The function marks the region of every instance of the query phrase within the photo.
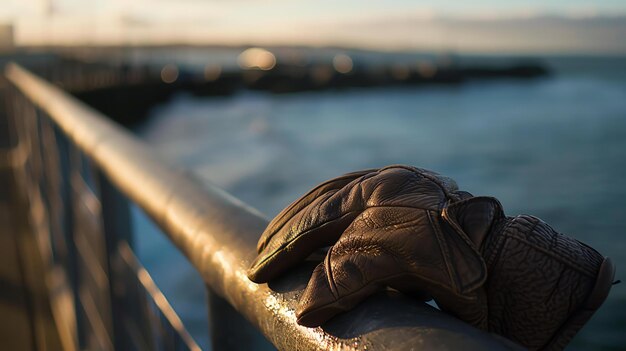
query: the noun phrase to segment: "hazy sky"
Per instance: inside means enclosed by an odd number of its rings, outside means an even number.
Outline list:
[[[237,44],[247,43],[268,44],[281,44],[346,45],[387,49],[413,49],[491,52],[561,52],[626,53],[626,0],[597,0],[593,2],[577,0],[526,1],[512,0],[452,1],[354,0],[341,1],[335,0],[110,0],[3,0],[0,9],[0,21],[14,23],[17,42],[21,44],[45,43],[109,43],[174,42]]]

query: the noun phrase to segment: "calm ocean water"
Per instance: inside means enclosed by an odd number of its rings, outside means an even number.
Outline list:
[[[270,217],[317,183],[349,171],[400,163],[431,169],[454,178],[461,188],[477,195],[491,195],[500,199],[509,215],[528,213],[542,218],[558,230],[587,243],[614,259],[618,268],[617,279],[626,280],[626,144],[626,58],[549,58],[545,60],[554,70],[554,76],[531,81],[506,81],[478,82],[455,87],[388,88],[274,95],[244,92],[231,97],[199,98],[181,95],[154,110],[150,122],[142,128],[141,135],[165,156],[225,189]],[[149,232],[154,230],[137,212],[138,246],[140,257],[199,342],[207,346],[207,316],[204,288],[197,274],[164,238]],[[626,282],[614,287],[607,301],[571,344],[571,350],[626,349]]]

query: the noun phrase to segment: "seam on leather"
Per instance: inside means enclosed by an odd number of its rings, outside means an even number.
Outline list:
[[[446,205],[441,212],[442,216],[441,217],[445,220],[448,225],[450,225],[457,235],[467,244],[470,249],[478,258],[481,262],[481,277],[476,283],[470,284],[466,287],[462,283],[459,278],[459,286],[463,285],[462,290],[469,289],[467,290],[472,290],[483,283],[487,279],[486,277],[488,268],[486,263],[479,250],[475,246],[475,245],[456,221],[451,218],[447,218],[447,210],[450,206],[448,201]],[[441,229],[438,222],[436,228]],[[452,208],[453,212],[456,208]],[[458,275],[454,276],[458,279]],[[478,282],[483,282],[479,284]],[[455,203],[450,204],[454,205]],[[456,274],[456,270],[454,273]]]
[[[438,282],[408,271],[405,271],[379,279],[369,281],[361,286],[361,287],[348,294],[344,295],[340,298],[332,302],[327,303],[319,306],[301,315],[300,317],[307,315],[315,311],[334,305],[340,304],[340,302],[351,297],[352,296],[359,293],[362,290],[371,285],[376,285],[382,282],[388,281],[399,277],[406,276],[407,279],[412,278],[416,278],[422,281],[427,283],[426,285],[432,284],[437,287],[447,289],[448,287]],[[475,301],[478,297],[472,297],[465,295],[459,294],[453,291],[451,293],[454,295],[469,301]],[[383,286],[388,286],[393,288],[393,286],[387,283]],[[416,290],[414,291],[421,291],[429,293],[429,291],[425,290]],[[435,293],[430,295],[436,300]]]
[[[554,254],[554,253],[527,240],[527,236],[513,232],[503,232],[504,236],[517,240],[535,249],[567,266],[590,278],[595,278],[596,274],[581,266],[573,260],[565,260],[559,256]],[[544,223],[541,219],[533,216],[523,215],[519,215],[514,219],[523,219],[534,224],[528,232],[529,233],[533,233],[539,224]],[[552,232],[556,233],[557,235],[561,235],[553,229],[548,225]],[[514,224],[525,225],[518,222]],[[511,224],[513,224],[514,220]]]
[[[456,211],[458,207],[457,208],[457,203],[452,203],[446,202],[444,207],[441,211],[441,217],[445,219],[448,224],[454,229],[464,242],[469,245],[472,250],[479,256],[481,256],[479,251],[473,242],[465,232],[461,226],[457,222],[457,221],[448,216],[448,209],[452,208],[452,211]],[[491,223],[490,226],[491,229]]]
[[[334,182],[342,181],[353,177],[353,179],[339,188],[333,188],[323,193],[318,195],[318,197],[334,190],[335,193],[344,188],[356,180],[374,172],[378,172],[381,170],[375,169],[367,170],[358,172],[354,172],[342,175],[342,176],[328,180],[316,186],[304,195],[297,199],[286,208],[281,211],[277,217],[268,224],[268,229],[274,221],[278,222],[283,220],[293,208],[305,198],[317,191],[321,188]],[[314,198],[309,204],[304,206],[300,210],[293,214],[292,214],[290,219],[286,219],[284,223],[279,227],[274,229],[267,240],[265,246],[269,243],[270,239],[283,228],[290,220],[316,200]],[[261,251],[265,248],[264,246]]]
[[[319,189],[334,182],[341,181],[352,177],[356,177],[353,180],[378,170],[374,169],[372,170],[365,170],[358,172],[354,172],[343,175],[326,181],[318,185],[305,194],[295,201],[282,211],[280,212],[283,214],[276,218],[278,220],[282,220],[287,214],[291,210],[305,198],[312,194]],[[348,184],[344,185],[345,186],[352,182],[351,180]]]
[[[573,269],[589,278],[595,278],[595,274],[590,273],[589,271],[582,267],[577,265],[574,261],[567,261],[562,259],[558,256],[553,254],[552,252],[527,241],[522,238],[518,236],[509,234],[507,237],[522,242],[526,245],[548,256],[553,259],[558,261],[563,264],[569,268]]]
[[[486,263],[488,268],[493,266],[497,261],[500,256],[499,254],[506,242],[507,237],[506,232],[513,224],[516,218],[520,217],[518,215],[503,226],[502,230],[498,233],[493,233],[489,235],[497,235],[496,242],[492,244],[491,252],[487,258]],[[488,249],[487,247],[484,249]]]
[[[388,169],[397,168],[405,169],[419,176],[427,179],[431,181],[436,184],[447,198],[455,198],[446,188],[440,180],[434,176],[424,173],[426,172],[421,172],[418,168],[410,166],[404,165],[391,165],[381,169],[379,172],[381,172]],[[438,209],[441,210],[441,207]]]
[[[319,207],[325,203],[337,193],[341,189],[331,189],[318,197],[308,205],[302,208],[289,219],[284,222],[281,227],[268,236],[261,250],[262,252],[270,242],[272,238],[276,236],[284,227],[288,223],[295,217],[306,209],[316,200],[320,198],[325,195],[330,194],[317,205],[319,211]],[[316,227],[311,229],[319,227],[324,224],[333,221],[325,222]],[[310,216],[304,216],[307,217],[312,217]]]
[[[335,300],[337,300],[339,295],[333,275],[332,268],[330,263],[331,257],[331,253],[333,249],[333,245],[328,251],[324,261],[324,266],[326,271],[326,275],[327,281],[329,285],[329,288],[331,291]]]
[[[256,267],[263,265],[267,261],[273,257],[279,252],[283,250],[290,245],[302,237],[308,235],[313,231],[321,227],[342,219],[359,211],[350,211],[341,216],[329,221],[322,223],[319,225],[309,229],[306,231],[300,234],[293,239],[289,241],[284,243],[278,248],[256,265]]]
[[[320,224],[320,225],[310,228],[306,231],[300,234],[293,239],[283,244],[274,251],[277,252],[282,250],[298,239],[302,236],[306,235],[310,232],[330,223],[341,219],[351,214],[358,212],[363,212],[368,209],[373,208],[408,208],[418,210],[430,211],[429,210],[422,208],[410,206],[385,205],[380,205],[378,206],[369,206],[363,209],[360,209],[348,212],[341,216]]]
[[[456,273],[450,262],[451,260],[449,251],[444,239],[443,234],[438,224],[433,220],[431,211],[426,211],[430,223],[434,230],[441,253],[444,259],[444,262],[446,266],[449,280],[452,284],[452,288],[460,292],[460,283],[461,282],[457,281]]]

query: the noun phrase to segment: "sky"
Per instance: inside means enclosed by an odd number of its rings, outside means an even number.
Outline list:
[[[143,43],[240,44],[274,45],[278,44],[337,45],[390,50],[404,49],[457,51],[461,52],[566,53],[626,54],[626,0],[599,0],[593,1],[571,0],[531,1],[509,0],[456,1],[352,0],[115,0],[1,0],[0,23],[14,24],[15,39],[18,44],[139,44]]]

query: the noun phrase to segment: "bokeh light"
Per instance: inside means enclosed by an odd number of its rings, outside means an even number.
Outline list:
[[[343,54],[339,54],[333,57],[333,66],[336,71],[343,74],[346,74],[351,72],[353,68],[353,62],[349,55]]]
[[[437,67],[430,62],[426,61],[421,61],[423,62],[418,62],[417,67],[417,71],[421,77],[426,78],[431,78],[435,75],[437,71]]]
[[[168,84],[173,83],[178,79],[179,75],[179,71],[178,67],[174,64],[167,64],[162,68],[161,73],[161,78],[163,82],[168,83]]]
[[[260,48],[249,48],[244,51],[240,54],[238,58],[238,62],[239,66],[243,69],[250,69],[271,70],[276,64],[276,58],[274,54],[267,50]]]
[[[394,79],[399,80],[406,80],[410,77],[411,71],[406,65],[402,64],[396,64],[392,66],[391,70],[391,74]]]
[[[222,72],[222,68],[220,65],[214,64],[207,64],[204,69],[204,77],[206,81],[216,81],[221,76]]]

